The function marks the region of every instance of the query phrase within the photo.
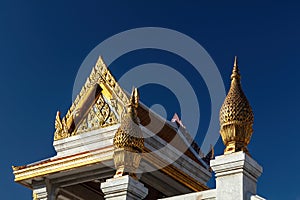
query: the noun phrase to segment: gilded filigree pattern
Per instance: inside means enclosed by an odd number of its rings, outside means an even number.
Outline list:
[[[139,98],[138,92],[136,88],[135,88],[132,93],[130,100],[130,104],[128,106],[127,111],[122,118],[120,127],[118,129],[114,137],[114,146],[117,148],[127,148],[140,152],[143,150],[144,145],[144,141],[142,132],[140,127],[139,126],[139,120],[137,116],[137,110]]]
[[[107,85],[111,90],[119,101],[117,101],[125,106],[129,101],[126,94],[125,93],[116,81],[114,77],[112,75],[103,61],[101,57],[99,57],[99,58],[89,77],[87,78],[86,82],[80,92],[77,96],[72,105],[68,111],[65,117],[69,118],[74,111],[81,98],[85,95],[89,88],[98,83],[98,84],[103,83]]]
[[[122,118],[120,126],[115,134],[113,141],[114,147],[115,148],[114,153],[114,160],[115,166],[117,170],[116,171],[115,177],[122,176],[128,174],[132,176],[132,177],[136,177],[135,173],[139,165],[141,158],[141,154],[144,148],[144,140],[143,135],[141,129],[139,125],[139,120],[137,116],[137,109],[139,102],[139,97],[138,92],[136,87],[132,92],[130,102],[127,107],[127,111]]]
[[[124,107],[128,104],[129,100],[126,94],[118,84],[115,79],[112,75],[103,61],[100,56],[89,77],[87,79],[79,94],[77,96],[67,113],[62,119],[58,116],[55,121],[55,129],[54,140],[57,140],[69,137],[70,136],[78,134],[91,129],[107,126],[115,123],[117,123],[119,114],[123,111],[119,111],[119,107]],[[113,98],[108,100],[114,105],[114,108],[118,113],[115,114],[110,112],[109,105],[105,105],[102,109],[101,104],[95,103],[95,105],[91,107],[91,112],[87,115],[89,116],[85,118],[79,123],[81,124],[76,124],[75,132],[73,127],[71,127],[74,115],[80,115],[78,108],[81,102],[86,96],[89,90],[97,84],[104,84],[110,92]],[[106,120],[102,119],[104,115],[106,116]],[[98,125],[97,122],[103,123],[102,125]],[[100,109],[100,113],[98,112]]]
[[[231,77],[231,86],[227,96],[220,110],[220,123],[221,127],[220,131],[224,144],[226,145],[225,154],[233,152],[240,151],[248,152],[247,147],[250,141],[251,136],[253,131],[252,128],[254,117],[251,107],[242,89],[240,81],[240,76],[238,67],[237,62],[237,58],[235,58],[233,70]]]
[[[116,115],[105,100],[103,96],[101,95],[96,102],[92,107],[89,112],[85,119],[82,121],[76,132],[76,134],[96,129],[101,128],[112,125],[118,123],[118,121]]]
[[[65,119],[61,120],[60,116],[60,112],[58,110],[57,113],[55,121],[55,130],[56,128],[54,135],[54,140],[57,140],[68,137],[69,135],[67,128],[66,121]]]

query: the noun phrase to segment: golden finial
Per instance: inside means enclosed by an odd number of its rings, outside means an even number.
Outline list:
[[[238,63],[237,56],[235,56],[234,59],[234,67],[238,67]]]
[[[229,91],[220,110],[220,131],[222,138],[223,142],[226,147],[224,154],[226,154],[239,151],[243,151],[248,153],[247,146],[249,144],[253,130],[252,127],[254,120],[253,112],[249,103],[245,95],[242,90],[240,80],[240,75],[237,61],[237,57],[235,57],[233,69],[231,77],[231,86]]]
[[[141,158],[141,154],[143,150],[144,146],[144,140],[142,132],[139,126],[139,121],[137,115],[137,110],[139,102],[139,96],[137,88],[133,88],[127,110],[127,113],[123,116],[120,127],[118,129],[114,137],[113,142],[115,150],[114,151],[114,160],[115,166],[117,170],[115,176],[116,177],[122,176],[128,174],[132,176],[132,177],[136,177],[135,172],[139,165]]]
[[[231,77],[231,80],[235,78],[238,79],[242,78],[240,76],[239,68],[238,67],[238,63],[237,56],[235,56],[234,61],[233,69]]]
[[[138,89],[133,87],[132,89],[132,93],[130,99],[130,104],[135,108],[139,107],[138,106],[139,100],[139,96]]]

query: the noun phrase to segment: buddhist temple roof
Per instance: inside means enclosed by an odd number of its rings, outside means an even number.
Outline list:
[[[113,169],[112,163],[114,146],[112,141],[115,133],[121,124],[121,120],[126,112],[126,105],[130,104],[130,100],[129,96],[119,85],[106,66],[100,56],[97,62],[81,91],[64,117],[61,117],[58,111],[55,121],[54,146],[57,152],[56,156],[30,164],[13,168],[15,176],[15,181],[31,188],[32,181],[45,177],[57,177],[56,173],[68,174],[70,170],[76,171],[78,169],[89,168],[94,165],[101,165],[105,163]],[[142,152],[150,152],[154,141],[159,141],[158,145],[170,144],[178,151],[183,153],[183,159],[190,165],[199,169],[203,173],[204,181],[210,177],[209,168],[200,156],[200,148],[190,136],[187,130],[182,126],[176,126],[176,122],[171,122],[164,120],[152,111],[146,106],[140,103],[136,108],[139,124],[143,127],[147,127],[148,131],[155,133],[155,139],[151,138],[145,138],[145,146]],[[174,163],[169,164],[159,170],[173,179],[178,181],[193,191],[197,191],[207,189],[205,182],[198,178],[189,175],[189,171],[185,169],[181,169],[181,165]],[[149,165],[155,165],[164,162],[159,156],[148,155],[143,158]],[[86,146],[92,146],[92,149],[85,149],[84,145],[78,146],[85,141]],[[101,132],[105,132],[105,137],[99,138]],[[160,126],[160,130],[154,130],[156,124]],[[99,147],[95,147],[97,143],[99,139]],[[146,126],[151,122],[151,126]]]

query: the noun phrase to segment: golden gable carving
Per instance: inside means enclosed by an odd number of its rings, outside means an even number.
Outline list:
[[[90,75],[68,111],[64,118],[60,119],[60,112],[57,113],[55,123],[55,127],[54,140],[59,140],[91,130],[119,123],[120,117],[129,101],[127,96],[110,72],[100,56]]]

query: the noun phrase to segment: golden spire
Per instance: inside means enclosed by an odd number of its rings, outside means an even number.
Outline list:
[[[240,80],[241,77],[240,76],[239,68],[238,67],[238,63],[237,56],[235,56],[234,60],[233,71],[231,77],[231,81],[234,77],[235,78]]]
[[[253,130],[252,127],[254,119],[253,113],[250,105],[241,87],[241,83],[240,81],[241,77],[239,71],[237,60],[237,57],[235,57],[233,69],[231,77],[231,84],[230,89],[228,93],[220,110],[220,131],[222,138],[223,142],[226,147],[224,151],[224,154],[241,151],[248,153],[247,146],[249,144]]]
[[[129,103],[127,107],[127,112],[122,119],[121,124],[116,133],[113,140],[114,148],[115,148],[114,153],[114,161],[116,169],[117,169],[115,177],[122,176],[128,174],[136,178],[135,172],[139,165],[141,158],[141,154],[143,150],[144,146],[144,140],[142,132],[139,126],[139,120],[137,116],[137,110],[139,103],[139,96],[137,88],[133,88],[131,96]]]

